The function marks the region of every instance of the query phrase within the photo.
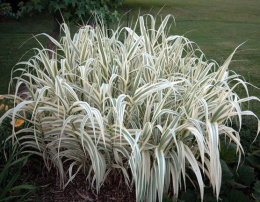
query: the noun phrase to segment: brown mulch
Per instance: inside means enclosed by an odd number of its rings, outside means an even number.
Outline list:
[[[120,183],[122,179],[119,175],[110,175],[104,184],[101,188],[99,194],[97,194],[94,188],[86,181],[86,177],[83,173],[79,173],[67,187],[63,191],[60,187],[59,180],[57,173],[54,169],[50,172],[47,171],[47,169],[43,169],[42,173],[40,175],[36,170],[30,170],[32,181],[36,186],[41,188],[33,194],[31,198],[33,201],[54,202],[71,202],[75,201],[80,202],[86,201],[93,202],[135,202],[135,190],[130,191],[124,183]]]

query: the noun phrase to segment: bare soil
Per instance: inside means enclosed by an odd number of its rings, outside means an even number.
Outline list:
[[[30,170],[33,182],[37,186],[41,188],[33,194],[31,198],[33,201],[54,202],[71,202],[75,201],[80,202],[86,201],[93,202],[135,202],[135,190],[131,190],[127,187],[118,173],[115,172],[110,175],[101,188],[98,195],[95,190],[86,179],[86,175],[79,173],[73,180],[64,190],[60,188],[60,183],[59,179],[55,170],[49,172],[45,169],[42,170],[42,173],[38,174],[36,170]]]

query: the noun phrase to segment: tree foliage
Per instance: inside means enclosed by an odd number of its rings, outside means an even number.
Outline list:
[[[65,19],[66,20],[80,21],[81,20],[92,20],[94,16],[99,16],[103,20],[105,24],[114,21],[118,18],[118,14],[117,9],[121,5],[123,0],[55,0],[57,1],[51,0],[30,0],[26,2],[26,3],[22,1],[19,3],[20,9],[17,14],[18,17],[20,17],[27,13],[31,15],[35,14],[38,12],[46,11],[46,10],[50,13],[54,14],[60,11]]]

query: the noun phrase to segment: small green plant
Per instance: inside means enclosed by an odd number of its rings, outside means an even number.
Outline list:
[[[0,201],[6,201],[23,200],[27,199],[34,190],[36,190],[36,187],[28,183],[28,179],[29,175],[24,173],[24,169],[27,162],[31,154],[23,155],[21,154],[22,150],[19,148],[18,144],[12,145],[10,138],[10,134],[12,134],[12,128],[10,123],[11,119],[6,119],[0,127],[0,185]]]
[[[215,61],[207,61],[198,46],[183,36],[168,35],[170,15],[164,18],[157,29],[156,18],[150,15],[140,17],[134,28],[126,27],[116,28],[109,37],[104,25],[93,27],[89,25],[82,27],[72,38],[67,24],[61,25],[65,35],[58,41],[44,33],[57,47],[56,51],[44,49],[34,49],[38,53],[27,61],[20,63],[25,66],[16,70],[21,72],[21,76],[13,78],[16,82],[16,93],[22,84],[28,88],[27,99],[23,100],[16,95],[4,95],[5,98],[19,99],[20,103],[13,109],[8,110],[0,119],[0,123],[7,117],[11,118],[14,124],[17,119],[22,119],[28,124],[18,132],[14,130],[10,138],[18,141],[26,152],[37,154],[43,158],[47,168],[56,167],[59,173],[62,188],[69,184],[81,169],[87,173],[87,178],[98,193],[105,180],[111,171],[116,170],[121,173],[127,186],[135,188],[137,201],[162,201],[163,195],[172,187],[174,198],[178,198],[179,191],[191,183],[199,189],[201,201],[203,200],[205,183],[213,192],[213,197],[219,198],[223,168],[220,151],[224,142],[231,142],[238,156],[238,165],[244,151],[240,142],[239,131],[242,127],[242,115],[253,115],[259,121],[253,112],[242,109],[242,104],[251,100],[260,100],[256,97],[239,98],[234,89],[240,85],[247,89],[247,84],[235,73],[227,69],[235,52],[220,66]],[[238,122],[238,131],[229,123]]]

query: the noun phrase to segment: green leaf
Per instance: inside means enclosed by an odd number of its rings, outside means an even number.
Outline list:
[[[223,141],[221,143],[220,158],[227,163],[231,163],[235,162],[236,154],[236,146],[232,143],[228,145],[228,144]]]
[[[84,15],[85,15],[86,11],[83,9],[77,9],[76,14],[77,14],[79,18]]]
[[[39,12],[40,12],[44,9],[42,5],[38,4],[36,6],[35,4],[35,9]]]
[[[236,175],[235,175],[237,180],[243,182],[246,186],[250,186],[251,184],[255,179],[255,177],[254,168],[253,168],[249,166],[240,166],[237,171]]]
[[[221,160],[220,161],[222,169],[222,184],[232,179],[233,178],[233,174],[228,166],[225,161]]]
[[[15,191],[23,189],[30,190],[36,190],[37,188],[37,186],[25,184],[21,184],[23,185],[19,185],[12,188],[9,190]]]
[[[68,6],[70,2],[70,0],[64,0],[65,6]]]
[[[14,184],[19,178],[20,176],[20,172],[16,172],[11,178],[8,182],[7,184],[2,191],[1,195],[0,193],[0,198],[5,197],[8,192],[10,191]]]
[[[55,1],[51,1],[50,4],[50,5],[53,9],[55,11],[59,10],[60,8],[59,4]]]
[[[250,202],[250,201],[249,197],[245,195],[242,191],[234,190],[232,190],[228,196],[228,201],[231,202]]]
[[[72,5],[74,9],[78,1],[76,0],[70,0],[71,5],[72,3]]]
[[[248,188],[248,186],[243,185],[234,181],[235,180],[231,180],[227,182],[235,189],[241,189]]]
[[[255,151],[246,158],[249,163],[254,167],[260,170],[260,153],[259,151]]]
[[[254,184],[254,188],[253,186],[254,190],[253,197],[257,200],[255,201],[260,201],[260,181],[258,181]]]

